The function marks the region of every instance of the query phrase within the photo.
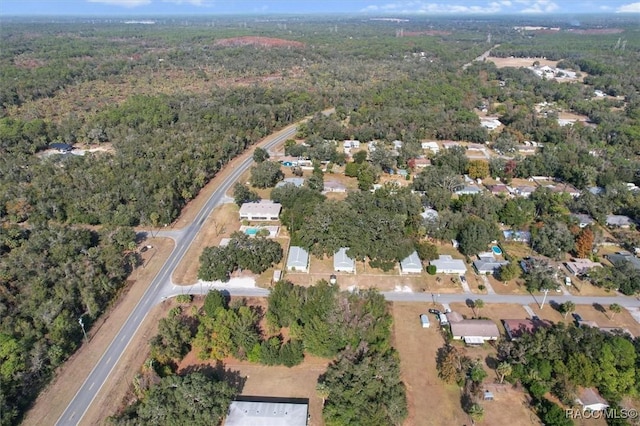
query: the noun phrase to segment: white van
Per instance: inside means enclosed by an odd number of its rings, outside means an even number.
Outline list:
[[[438,315],[438,320],[439,318],[440,325],[444,326],[449,324],[448,318],[447,318],[446,314],[442,313]]]
[[[422,328],[429,328],[430,326],[430,324],[428,316],[425,314],[421,314],[420,317]]]

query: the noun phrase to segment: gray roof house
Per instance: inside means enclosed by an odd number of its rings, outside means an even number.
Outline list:
[[[477,186],[467,185],[455,191],[456,195],[473,195],[481,193],[483,191]]]
[[[630,262],[635,269],[640,269],[640,260],[635,256],[629,252],[621,251],[614,254],[611,254],[606,257],[609,261],[615,265],[624,262]]]
[[[421,273],[423,269],[421,261],[416,251],[414,251],[407,257],[400,262],[400,267],[402,275],[403,274],[417,273],[417,274]]]
[[[296,177],[289,177],[291,178],[286,178],[276,184],[276,187],[280,187],[284,186],[288,184],[291,184],[297,187],[302,187],[304,183],[304,178]]]
[[[276,203],[270,200],[261,200],[260,202],[244,203],[240,208],[239,212],[240,220],[261,221],[273,221],[278,220],[281,209],[281,203]]]
[[[291,246],[288,254],[286,268],[288,271],[292,271],[309,272],[309,254],[304,248],[297,246]]]
[[[571,214],[570,216],[577,221],[580,228],[584,228],[591,225],[595,222],[593,218],[590,215],[586,214]]]
[[[347,255],[348,248],[342,247],[338,251],[334,253],[334,258],[333,263],[334,267],[334,271],[339,272],[347,272],[351,273],[355,272],[355,261]]]
[[[436,273],[455,274],[465,274],[467,270],[466,266],[463,260],[459,259],[455,259],[449,255],[440,255],[438,259],[430,261],[430,264],[436,266]]]
[[[508,261],[500,261],[496,260],[492,254],[488,253],[482,253],[478,255],[479,259],[474,261],[473,260],[473,265],[476,270],[479,274],[492,274],[497,272],[500,267],[509,263]]]
[[[621,215],[607,215],[606,220],[606,225],[610,227],[629,228],[633,223],[632,219],[627,216]]]
[[[294,402],[236,401],[232,401],[229,407],[227,415],[223,425],[226,426],[307,426],[309,417],[308,410],[308,403]]]
[[[454,340],[462,340],[469,345],[480,345],[487,341],[496,340],[500,337],[500,333],[496,324],[490,320],[484,320],[469,319],[450,323],[451,331]]]

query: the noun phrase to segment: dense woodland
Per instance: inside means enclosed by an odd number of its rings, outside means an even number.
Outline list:
[[[569,254],[585,253],[604,238],[594,228],[592,237],[577,228],[568,213],[588,213],[601,224],[608,213],[625,214],[640,220],[640,194],[627,190],[627,183],[639,184],[640,120],[639,75],[628,70],[639,69],[637,22],[623,18],[583,18],[581,29],[616,27],[620,33],[577,33],[561,18],[545,17],[543,24],[564,28],[553,34],[516,31],[513,26],[541,23],[526,17],[495,19],[490,17],[473,20],[417,18],[401,24],[406,34],[437,29],[438,33],[398,37],[399,23],[344,18],[332,20],[287,18],[286,23],[229,18],[159,19],[155,25],[127,25],[115,21],[75,20],[21,22],[4,19],[0,33],[0,232],[0,339],[0,411],[3,424],[15,424],[56,367],[82,342],[77,319],[83,314],[88,328],[114,296],[137,261],[132,226],[168,224],[225,163],[273,130],[329,107],[337,108],[332,116],[317,115],[299,130],[308,143],[303,154],[315,160],[343,164],[347,158],[329,147],[325,140],[379,140],[379,153],[347,167],[365,191],[386,171],[411,166],[423,139],[486,141],[514,157],[491,159],[488,173],[504,180],[541,174],[563,180],[584,192],[575,199],[541,189],[528,200],[508,200],[484,196],[450,198],[464,173],[483,178],[487,168],[469,161],[457,150],[431,158],[434,166],[418,174],[411,185],[421,196],[389,187],[378,194],[355,193],[339,203],[322,197],[322,173],[314,173],[303,189],[279,188],[273,193],[284,205],[283,222],[289,227],[293,240],[320,255],[348,245],[353,256],[385,269],[416,247],[427,259],[433,252],[419,245],[423,237],[460,240],[463,254],[473,254],[497,236],[497,221],[531,231],[533,249],[552,258],[558,256],[556,245]],[[524,68],[499,68],[488,61],[461,67],[496,44],[493,55],[562,58],[559,66],[586,74],[584,85],[540,79]],[[631,295],[640,289],[640,274],[607,268],[593,282]],[[249,35],[276,37],[303,43],[302,47],[272,48],[216,45],[220,39]],[[533,107],[542,101],[587,116],[593,125],[558,126],[554,113],[540,114]],[[474,109],[484,106],[499,118],[505,130],[487,134]],[[49,152],[52,141],[101,149],[81,156]],[[368,348],[337,357],[339,365],[356,364],[373,353]],[[537,154],[521,157],[515,148],[530,139],[544,144]],[[441,212],[437,223],[420,221],[420,208],[429,205]],[[279,179],[265,161],[259,170],[267,187]],[[613,235],[631,249],[638,243],[637,232]],[[396,138],[405,143],[395,156],[386,147]],[[529,279],[532,289],[543,288],[544,279]],[[599,100],[592,95],[596,89],[614,97]],[[586,190],[593,185],[604,189],[596,195]],[[386,238],[384,245],[373,234],[374,229]],[[256,199],[250,191],[236,198]],[[505,279],[516,272],[504,270]],[[352,229],[373,231],[354,234]]]

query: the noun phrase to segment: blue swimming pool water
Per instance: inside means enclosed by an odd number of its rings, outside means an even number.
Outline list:
[[[498,255],[502,255],[502,250],[497,246],[492,246],[492,248],[491,249],[494,254]]]
[[[255,235],[257,234],[259,230],[256,228],[249,228],[245,230],[245,234],[248,235]]]

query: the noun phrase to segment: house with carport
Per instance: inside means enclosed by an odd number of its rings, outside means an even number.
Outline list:
[[[466,273],[467,269],[465,264],[463,260],[459,259],[455,259],[449,255],[439,255],[438,259],[430,261],[430,265],[436,266],[436,273],[451,274],[455,274],[462,275]]]
[[[342,247],[338,251],[334,253],[334,257],[333,261],[334,271],[339,272],[355,273],[355,261],[346,254],[349,248]]]
[[[488,341],[496,341],[500,336],[500,332],[496,324],[492,320],[476,319],[462,319],[462,316],[456,312],[451,312],[446,314],[450,324],[452,336],[454,340],[462,340],[468,345],[481,345]]]

